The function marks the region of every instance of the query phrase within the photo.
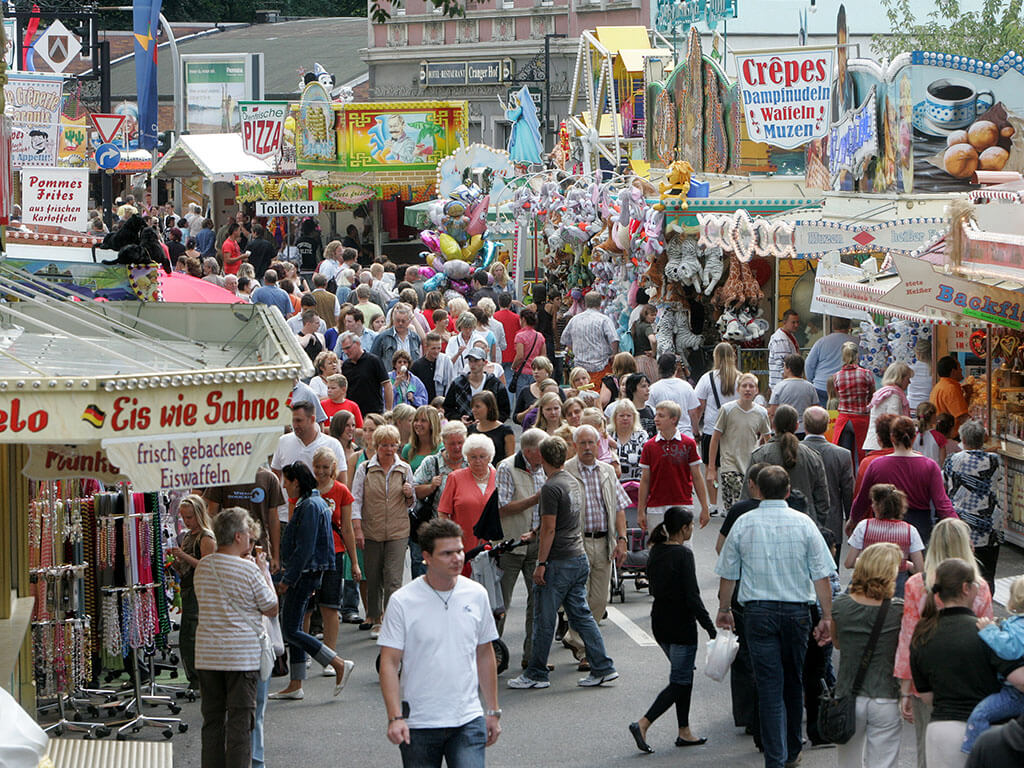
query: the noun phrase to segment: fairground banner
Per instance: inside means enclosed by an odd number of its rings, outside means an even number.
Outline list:
[[[738,52],[735,56],[737,72],[747,130],[752,140],[788,150],[827,135],[830,124],[832,93],[832,76],[836,49],[827,47]]]

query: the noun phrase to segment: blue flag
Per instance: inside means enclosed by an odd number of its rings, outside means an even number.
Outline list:
[[[139,148],[151,150],[157,145],[158,121],[157,55],[157,37],[162,0],[133,0],[133,30],[135,38],[134,52],[139,120]]]

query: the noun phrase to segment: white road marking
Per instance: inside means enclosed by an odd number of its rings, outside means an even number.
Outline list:
[[[616,625],[628,636],[641,647],[657,646],[658,644],[653,637],[615,607],[608,605],[606,609],[608,615],[608,619]]]

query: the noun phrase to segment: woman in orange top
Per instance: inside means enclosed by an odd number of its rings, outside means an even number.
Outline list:
[[[472,530],[482,514],[488,500],[495,489],[495,470],[491,463],[495,450],[493,442],[486,435],[474,434],[466,438],[463,448],[463,454],[469,466],[452,472],[447,481],[438,506],[439,516],[453,520],[463,528],[463,548],[467,551],[476,546],[478,541]],[[470,565],[467,559],[466,568]]]

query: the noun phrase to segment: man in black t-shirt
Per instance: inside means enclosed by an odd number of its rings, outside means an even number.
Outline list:
[[[250,242],[248,249],[250,253],[248,263],[252,265],[257,276],[263,276],[276,256],[277,250],[273,243],[268,240],[266,230],[262,225],[256,224],[253,227],[253,238]]]
[[[342,366],[342,372],[348,381],[348,398],[358,405],[362,414],[383,413],[392,409],[394,395],[393,386],[386,369],[381,360],[372,354],[363,350],[361,339],[353,333],[347,331],[339,337],[338,347],[347,357]]]

